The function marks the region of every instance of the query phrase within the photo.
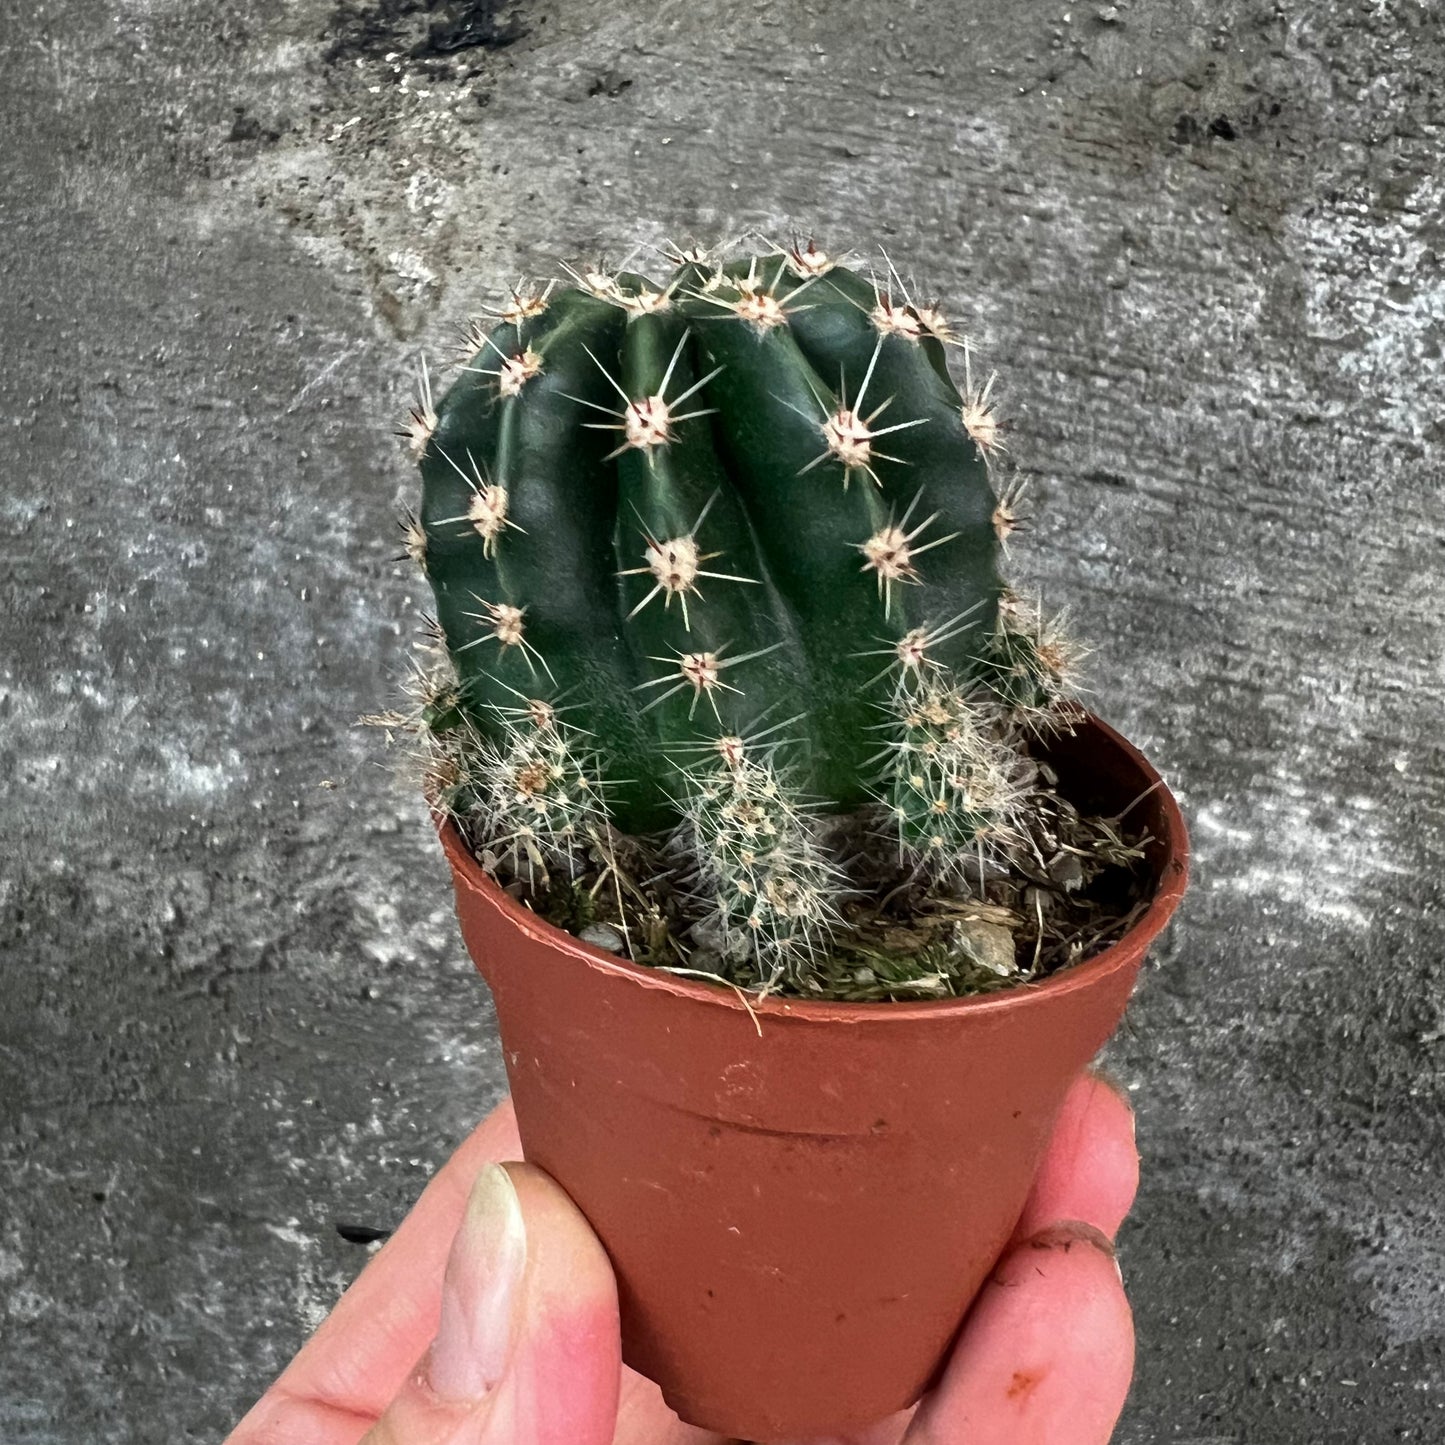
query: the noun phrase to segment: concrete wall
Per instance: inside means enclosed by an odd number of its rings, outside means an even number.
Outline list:
[[[1094,643],[1095,706],[1150,751],[1186,801],[1198,849],[1196,886],[1109,1059],[1135,1095],[1146,1177],[1121,1253],[1140,1321],[1139,1379],[1118,1439],[1125,1445],[1437,1440],[1445,1431],[1442,1367],[1442,780],[1445,318],[1441,19],[1418,0],[1296,5],[1204,0],[644,4],[282,0],[0,0],[0,781],[0,1442],[214,1440],[277,1369],[363,1261],[333,1220],[392,1221],[504,1084],[485,993],[459,950],[442,865],[417,799],[353,719],[388,702],[422,605],[392,518],[415,484],[393,428],[418,360],[504,284],[584,251],[798,224],[832,246],[879,244],[959,312],[999,382],[1040,517],[1021,567]]]

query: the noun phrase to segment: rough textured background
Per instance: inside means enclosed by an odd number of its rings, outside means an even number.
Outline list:
[[[394,1218],[503,1084],[487,1002],[457,943],[442,864],[416,799],[352,720],[389,700],[421,600],[396,554],[393,513],[413,484],[392,428],[423,345],[436,354],[471,305],[555,256],[800,221],[830,246],[876,240],[959,309],[1005,381],[1016,457],[1042,509],[1025,568],[1096,644],[1097,707],[1150,750],[1187,802],[1198,846],[1197,885],[1110,1058],[1135,1092],[1147,1174],[1122,1255],[1140,1319],[1139,1378],[1119,1439],[1125,1445],[1438,1440],[1445,1431],[1442,1109],[1445,500],[1440,489],[1445,279],[1441,168],[1445,34],[1429,3],[1225,0],[790,3],[425,3],[421,0],[0,0],[0,420],[7,442],[0,496],[0,1180],[0,1442],[215,1440],[286,1358],[362,1261],[331,1221]]]

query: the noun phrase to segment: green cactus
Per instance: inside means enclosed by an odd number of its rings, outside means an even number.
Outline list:
[[[1003,587],[1001,548],[1017,521],[1014,499],[996,497],[989,466],[1002,444],[988,386],[973,386],[971,359],[938,310],[849,270],[809,244],[723,263],[686,252],[664,286],[629,273],[573,272],[577,285],[515,292],[489,329],[472,328],[459,375],[434,406],[428,378],[408,428],[424,479],[421,515],[405,522],[407,550],[426,570],[456,687],[429,707],[428,725],[475,740],[462,790],[498,845],[554,862],[589,825],[640,836],[680,829],[693,850],[693,874],[726,927],[774,956],[814,947],[836,918],[837,870],[817,848],[813,813],[881,812],[905,856],[939,873],[1011,831],[1017,729],[1055,716],[1069,659],[1060,639]],[[962,354],[963,391],[950,376],[950,348]]]

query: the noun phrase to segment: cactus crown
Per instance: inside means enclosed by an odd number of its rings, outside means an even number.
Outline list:
[[[1056,627],[1004,587],[1001,554],[1020,520],[1017,492],[992,485],[1003,438],[989,380],[976,385],[971,354],[938,307],[912,297],[897,278],[865,278],[809,242],[739,259],[682,251],[663,285],[631,273],[579,268],[570,286],[517,287],[489,323],[469,328],[456,378],[435,402],[428,375],[405,430],[422,469],[422,511],[404,522],[406,551],[427,573],[450,666],[421,710],[439,759],[431,791],[515,877],[575,877],[623,837],[666,839],[670,907],[718,972],[772,987],[810,988],[810,965],[834,945],[857,876],[844,865],[862,820],[909,877],[966,892],[1030,837],[1028,735],[1065,720],[1072,653]]]

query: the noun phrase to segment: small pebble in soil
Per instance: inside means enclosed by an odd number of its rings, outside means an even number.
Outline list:
[[[624,939],[619,931],[605,923],[593,923],[580,930],[578,936],[581,941],[611,952],[620,954],[624,948]]]
[[[955,932],[956,946],[974,963],[1001,977],[1012,975],[1017,970],[1014,931],[1000,925],[981,920],[966,920],[956,925]]]

